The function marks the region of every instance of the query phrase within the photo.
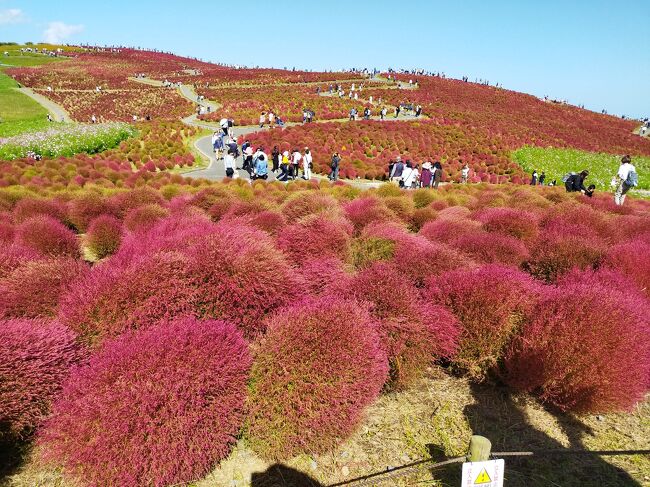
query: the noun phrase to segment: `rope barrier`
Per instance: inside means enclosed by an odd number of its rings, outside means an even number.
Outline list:
[[[569,454],[567,455],[575,455],[620,456],[627,455],[650,455],[650,449],[642,450],[585,450],[568,449],[564,450],[548,450],[526,451],[502,452],[492,452],[490,457],[526,457]],[[372,482],[378,483],[406,475],[434,461],[432,457],[388,470],[369,474],[359,477],[329,485],[328,487],[338,487],[350,485],[362,486],[363,485],[368,485]],[[432,469],[455,463],[459,463],[467,461],[467,456],[462,456],[431,464],[427,467]]]

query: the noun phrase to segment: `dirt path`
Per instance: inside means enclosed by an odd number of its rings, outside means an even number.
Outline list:
[[[26,87],[22,87],[18,88],[13,88],[33,99],[47,110],[52,116],[55,121],[60,122],[72,123],[73,121],[65,109],[56,103]]]

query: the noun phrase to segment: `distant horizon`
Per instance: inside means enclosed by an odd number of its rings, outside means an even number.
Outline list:
[[[430,72],[443,72],[450,78],[483,79],[506,89],[544,98],[567,100],[571,104],[599,112],[604,108],[611,115],[638,119],[650,116],[650,96],[647,84],[650,79],[650,58],[648,54],[650,11],[643,1],[633,1],[618,6],[604,0],[532,4],[504,0],[488,3],[471,0],[460,3],[407,0],[397,8],[386,0],[351,4],[333,0],[325,7],[288,0],[277,0],[271,4],[250,0],[244,7],[221,9],[206,1],[195,2],[184,16],[149,0],[136,3],[114,0],[110,10],[74,0],[57,6],[41,0],[15,3],[11,0],[0,0],[0,26],[3,39],[24,39],[32,42],[55,41],[62,43],[140,47],[221,64],[265,68],[334,71],[351,68],[420,69]]]

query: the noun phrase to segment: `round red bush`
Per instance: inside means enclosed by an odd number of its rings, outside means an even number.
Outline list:
[[[638,238],[613,246],[608,250],[604,260],[604,266],[614,269],[624,274],[634,281],[645,294],[650,297],[650,239],[646,240]]]
[[[431,279],[425,293],[434,302],[448,307],[460,321],[462,327],[459,350],[453,362],[455,368],[473,378],[481,380],[500,363],[504,350],[518,330],[524,317],[536,305],[539,287],[529,275],[512,268],[494,264],[475,269],[452,271],[436,278]]]
[[[370,223],[377,222],[385,222],[397,219],[394,213],[386,207],[380,199],[372,197],[365,197],[355,199],[343,205],[343,208],[348,219],[353,223],[356,232],[361,230]]]
[[[383,347],[387,352],[390,368],[390,378],[385,388],[394,390],[404,389],[416,379],[436,360],[442,358],[451,359],[456,352],[460,330],[458,320],[445,308],[427,303],[420,296],[417,289],[394,267],[386,263],[377,263],[360,273],[350,282],[349,291],[358,301],[368,303],[371,314],[378,322]]]
[[[75,234],[55,218],[41,215],[29,218],[19,225],[16,229],[15,241],[17,245],[31,249],[43,255],[53,255],[77,257],[80,255],[79,243]]]
[[[24,317],[31,318],[56,316],[60,297],[68,290],[71,285],[79,279],[88,271],[88,267],[81,260],[65,257],[55,257],[43,259],[25,261],[18,266],[4,278],[0,278],[0,318],[17,317]]]
[[[309,293],[315,296],[336,294],[341,295],[350,291],[348,289],[351,277],[346,271],[344,263],[341,260],[334,257],[328,257],[324,258],[316,258],[305,261],[299,270],[302,277],[304,289]]]
[[[89,225],[85,238],[85,244],[97,259],[102,259],[116,252],[119,247],[122,237],[122,223],[116,218],[110,215],[101,215],[93,220]]]
[[[14,222],[19,223],[34,216],[41,215],[50,216],[60,221],[65,220],[66,208],[64,203],[58,200],[42,198],[36,198],[26,197],[17,202],[17,203],[13,210],[12,215]]]
[[[498,208],[487,208],[478,212],[475,218],[483,224],[483,228],[489,232],[497,232],[528,241],[534,240],[539,233],[537,216],[533,213],[517,209],[500,207]]]
[[[311,215],[323,213],[331,215],[338,215],[340,211],[339,205],[336,199],[329,195],[315,191],[309,192],[304,192],[300,191],[286,199],[282,207],[282,212],[290,222]]]
[[[282,311],[267,320],[267,333],[255,347],[248,404],[247,432],[250,444],[254,451],[269,459],[286,459],[302,452],[315,453],[331,450],[352,433],[362,418],[364,408],[378,396],[387,377],[388,367],[385,353],[381,348],[375,324],[367,313],[355,302],[332,297],[306,301]]]
[[[168,215],[169,211],[165,208],[157,204],[149,204],[130,209],[125,215],[124,226],[130,231],[144,231],[148,230],[158,221]]]
[[[299,263],[313,258],[336,257],[346,261],[349,256],[352,230],[352,225],[346,220],[339,218],[333,219],[324,213],[305,217],[297,223],[287,226],[281,230],[277,238],[278,246],[295,262]]]
[[[448,219],[439,219],[425,223],[420,230],[419,234],[432,241],[436,241],[444,243],[448,243],[464,235],[474,233],[480,230],[480,224],[472,220],[461,218],[456,220]]]
[[[235,326],[221,321],[199,321],[187,318],[178,321],[162,323],[149,329],[131,333],[111,342],[91,358],[87,366],[76,369],[67,382],[40,439],[47,458],[63,464],[69,472],[88,485],[140,485],[163,486],[189,482],[206,474],[217,462],[226,457],[242,423],[247,381],[251,360],[247,345]]]
[[[569,227],[562,230],[548,231],[542,236],[531,250],[530,259],[524,264],[524,268],[534,276],[553,283],[559,277],[574,268],[583,269],[596,268],[601,262],[606,251],[605,243],[596,236],[586,237],[582,235]]]
[[[627,289],[614,289],[595,280],[584,279],[578,283],[574,280],[545,290],[536,311],[524,326],[519,337],[514,340],[505,358],[505,377],[508,384],[519,390],[538,393],[541,400],[560,409],[581,412],[603,412],[627,409],[643,399],[650,386],[650,345],[647,338],[650,333],[650,306],[644,297]]]
[[[486,263],[500,263],[519,267],[529,256],[528,250],[523,242],[517,238],[507,235],[482,231],[475,232],[464,235],[451,242],[451,246],[463,252],[468,255],[477,262]]]
[[[68,218],[71,224],[80,232],[85,232],[90,222],[95,218],[101,215],[106,214],[116,215],[118,212],[110,201],[98,193],[87,192],[82,195],[72,200],[69,205]]]
[[[25,440],[49,414],[51,402],[59,391],[72,365],[82,358],[81,351],[75,343],[75,336],[69,329],[58,323],[44,320],[14,319],[0,322],[0,444]]]
[[[144,255],[126,264],[117,264],[111,260],[102,265],[94,267],[85,277],[72,284],[69,291],[61,297],[60,316],[62,322],[76,331],[84,342],[96,344],[109,337],[115,337],[130,329],[151,327],[161,320],[184,315],[193,315],[196,311],[196,298],[189,270],[189,259],[181,254],[172,252],[160,252],[152,255]]]

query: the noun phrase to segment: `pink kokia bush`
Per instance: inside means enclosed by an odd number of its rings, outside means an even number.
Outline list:
[[[87,366],[76,369],[66,384],[40,439],[48,459],[63,464],[68,471],[88,485],[163,486],[188,482],[204,475],[218,462],[226,457],[242,423],[247,381],[251,358],[245,342],[235,326],[221,321],[202,321],[186,318],[129,334],[110,342],[92,358]]]
[[[451,246],[463,252],[468,255],[477,262],[486,263],[499,263],[512,265],[517,267],[527,260],[529,256],[528,250],[524,243],[519,239],[512,236],[489,232],[477,231],[478,232],[463,235],[451,242]]]
[[[126,214],[124,220],[124,226],[131,231],[141,231],[150,229],[157,221],[168,215],[168,210],[158,204],[152,203],[130,209]]]
[[[57,316],[60,296],[66,292],[70,286],[83,276],[88,270],[87,265],[80,260],[67,257],[53,257],[42,259],[24,261],[4,278],[0,278],[0,318],[7,317],[25,317],[32,318]]]
[[[14,319],[0,322],[0,443],[25,440],[49,413],[51,403],[58,392],[72,365],[81,359],[82,355],[72,332],[61,324],[44,320]]]
[[[471,234],[478,231],[480,227],[480,223],[464,218],[460,218],[455,220],[449,219],[439,219],[425,223],[418,233],[430,240],[446,243],[468,234]]]
[[[449,307],[461,323],[461,334],[459,350],[454,359],[454,367],[473,378],[482,379],[499,364],[506,347],[518,331],[525,316],[535,307],[540,286],[535,283],[531,277],[515,269],[494,264],[475,269],[454,271],[430,280],[425,293],[432,301]]]
[[[74,233],[53,217],[41,215],[29,218],[19,225],[16,230],[15,240],[16,244],[33,250],[43,255],[53,255],[77,257],[80,253],[78,240]]]
[[[615,269],[629,276],[642,289],[646,296],[650,297],[650,239],[637,238],[614,246],[609,249],[605,258],[605,265],[610,268]]]
[[[345,204],[343,208],[347,217],[353,224],[356,231],[361,231],[367,224],[375,222],[384,222],[397,219],[394,213],[386,207],[380,199],[371,197],[365,197],[353,200]]]
[[[573,279],[560,284],[557,288],[550,287],[544,292],[537,311],[531,316],[509,349],[505,361],[505,377],[508,384],[519,390],[538,393],[542,401],[564,410],[580,412],[602,412],[627,409],[642,399],[650,387],[650,346],[648,342],[650,307],[647,299],[633,289],[617,289],[593,279],[586,273],[581,280]]]
[[[397,269],[386,263],[377,263],[360,273],[351,281],[350,292],[358,301],[369,303],[371,314],[378,322],[380,334],[384,348],[387,352],[390,366],[390,378],[386,389],[403,389],[420,376],[436,359],[453,357],[457,349],[460,327],[457,319],[445,307],[429,304],[420,297],[418,291]]]
[[[352,229],[352,225],[346,220],[339,218],[333,219],[324,214],[305,217],[298,223],[287,226],[281,230],[277,238],[278,246],[296,262],[302,262],[315,257],[337,257],[345,260],[349,257]]]
[[[534,213],[512,208],[500,208],[488,208],[478,212],[476,219],[482,222],[484,229],[490,232],[498,232],[528,241],[534,240],[537,236],[539,231],[538,226],[538,218]]]
[[[267,333],[255,347],[248,404],[247,434],[252,448],[267,459],[287,459],[301,452],[314,453],[328,451],[335,447],[351,433],[361,420],[364,408],[378,396],[387,377],[388,367],[385,353],[380,345],[378,332],[372,319],[356,302],[335,298],[323,298],[316,300],[306,301],[282,311],[267,320]]]
[[[34,216],[41,215],[50,216],[60,221],[65,220],[66,208],[64,203],[58,200],[42,198],[36,198],[26,197],[17,202],[13,210],[12,214],[14,222],[19,223]]]
[[[78,280],[61,299],[60,310],[60,320],[78,333],[83,341],[87,343],[97,344],[106,338],[117,336],[130,329],[151,327],[161,320],[184,315],[193,315],[196,310],[196,298],[188,269],[190,260],[181,254],[172,252],[161,252],[151,255],[144,255],[130,263],[117,265],[110,260],[94,268],[83,278]]]
[[[92,220],[89,225],[85,237],[85,244],[98,260],[104,258],[116,252],[119,247],[122,237],[123,230],[121,222],[116,218],[110,215],[102,215]]]

